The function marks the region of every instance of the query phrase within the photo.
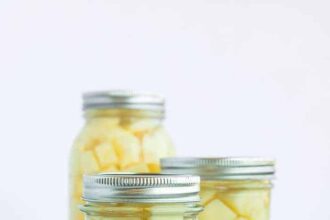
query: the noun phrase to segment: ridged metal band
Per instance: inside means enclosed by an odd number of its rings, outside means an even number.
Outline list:
[[[166,203],[189,202],[199,202],[199,185],[200,179],[198,176],[184,175],[172,175],[150,174],[136,174],[114,173],[107,173],[109,174],[88,175],[84,177],[84,182],[83,199],[90,202],[104,202],[127,203]]]
[[[185,174],[198,175],[204,180],[236,180],[255,179],[259,180],[268,179],[273,179],[275,172],[275,162],[273,159],[256,157],[227,157],[223,158],[165,158],[161,159],[162,170],[164,173],[181,174]]]
[[[109,90],[111,91],[89,92],[83,94],[83,109],[86,110],[90,109],[109,108],[118,108],[129,109],[146,110],[157,111],[164,112],[165,102],[164,98],[156,94],[140,92],[133,91],[127,90]]]

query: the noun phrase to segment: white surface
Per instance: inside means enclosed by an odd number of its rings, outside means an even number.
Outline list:
[[[67,198],[66,185],[68,153],[73,139],[82,125],[80,95],[82,91],[112,88],[130,88],[162,92],[168,98],[168,116],[166,124],[174,139],[180,155],[262,155],[273,156],[278,159],[278,175],[273,201],[273,220],[330,220],[329,202],[330,194],[330,53],[330,18],[328,1],[287,0],[261,1],[167,0],[163,1],[131,0],[86,1],[70,0],[31,0],[27,1],[1,0],[0,5],[0,113],[1,150],[0,169],[0,201],[1,219],[20,220],[52,220],[67,219],[66,206]]]

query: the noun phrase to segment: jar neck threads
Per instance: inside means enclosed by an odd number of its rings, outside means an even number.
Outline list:
[[[98,203],[88,202],[84,205],[79,206],[82,212],[83,212],[88,216],[99,216],[106,217],[106,216],[113,217],[122,218],[124,219],[128,217],[138,217],[142,219],[148,219],[152,216],[159,216],[163,217],[172,216],[194,216],[202,211],[202,207],[197,203],[182,203],[160,204],[152,204],[116,203]]]
[[[164,113],[160,111],[146,110],[126,109],[119,109],[105,108],[103,109],[93,109],[85,110],[84,115],[85,119],[102,118],[136,118],[155,119],[162,120],[164,117]]]
[[[273,188],[273,185],[271,180],[238,180],[240,181],[234,180],[216,180],[218,181],[210,180],[205,180],[201,182],[201,189],[205,190],[212,189],[212,190],[217,189],[218,191],[227,192],[235,191],[240,190],[240,191],[249,190],[267,190]]]

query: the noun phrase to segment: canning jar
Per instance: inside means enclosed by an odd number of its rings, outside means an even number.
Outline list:
[[[196,220],[196,216],[203,209],[199,204],[199,176],[179,175],[143,174],[120,174],[103,174],[84,176],[84,190],[83,197],[85,204],[81,206],[81,211],[85,213],[85,220],[177,220]]]
[[[162,168],[164,173],[179,173],[195,174],[201,176],[201,203],[204,207],[204,211],[199,216],[199,220],[270,220],[270,199],[272,184],[272,179],[274,175],[274,160],[262,158],[166,158],[161,160]]]
[[[174,149],[170,138],[164,128],[162,123],[164,116],[164,99],[160,96],[151,94],[126,91],[110,91],[108,92],[97,92],[87,93],[83,96],[84,104],[83,108],[86,121],[85,125],[76,139],[71,152],[70,165],[70,220],[82,220],[83,216],[77,207],[82,201],[81,199],[82,193],[82,179],[84,174],[91,174],[91,173],[124,171],[131,172],[159,172],[160,168],[160,158],[174,155]]]

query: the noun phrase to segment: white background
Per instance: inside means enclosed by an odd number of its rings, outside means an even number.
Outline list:
[[[119,88],[128,88],[158,92],[167,97],[168,116],[165,122],[176,144],[179,155],[210,156],[243,155],[275,156],[279,162],[273,200],[272,220],[329,220],[330,178],[330,33],[329,1],[285,0],[264,1],[240,0],[235,1],[221,0],[109,0],[105,1],[63,0],[30,0],[26,1],[0,0],[0,138],[0,203],[1,219],[14,220],[67,220],[67,176],[68,154],[73,139],[83,124],[81,108],[81,93],[85,91]]]

